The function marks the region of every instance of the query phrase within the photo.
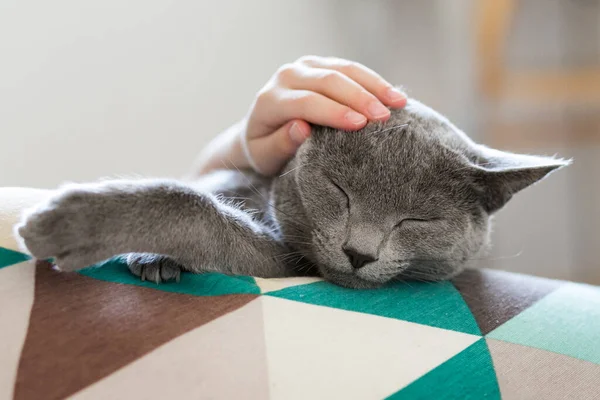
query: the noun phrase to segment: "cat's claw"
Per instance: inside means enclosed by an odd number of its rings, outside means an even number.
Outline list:
[[[127,256],[127,263],[130,270],[133,274],[140,277],[142,281],[150,281],[158,284],[162,282],[173,281],[180,282],[181,270],[181,266],[173,260],[165,256],[150,254],[133,253]]]

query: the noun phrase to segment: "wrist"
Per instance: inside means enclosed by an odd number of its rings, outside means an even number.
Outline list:
[[[246,121],[244,118],[221,133],[205,146],[196,160],[193,171],[192,177],[195,177],[206,174],[215,170],[224,169],[244,169],[250,167],[243,150],[242,144],[242,140],[245,140]]]
[[[244,166],[249,168],[260,174],[262,174],[261,170],[256,163],[250,150],[250,146],[249,139],[247,133],[247,120],[243,120],[240,126],[240,129],[237,136],[236,147],[240,147],[239,150],[243,159]],[[236,148],[236,152],[238,149]]]

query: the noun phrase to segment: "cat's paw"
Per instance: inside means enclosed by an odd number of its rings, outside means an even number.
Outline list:
[[[25,213],[20,223],[15,226],[15,234],[21,243],[21,247],[37,259],[45,259],[54,258],[56,264],[62,271],[71,271],[84,268],[103,259],[101,255],[103,252],[98,240],[99,217],[94,197],[99,194],[81,189],[68,189],[60,192]]]
[[[155,254],[137,253],[127,254],[127,263],[130,271],[135,275],[141,278],[142,281],[148,280],[156,283],[173,280],[179,283],[182,268],[180,264],[179,264],[169,257]]]

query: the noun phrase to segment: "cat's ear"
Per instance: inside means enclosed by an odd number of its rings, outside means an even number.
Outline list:
[[[475,166],[475,184],[480,196],[484,209],[489,213],[493,213],[501,208],[511,199],[514,194],[539,181],[554,171],[570,164],[572,161],[547,157],[524,155],[505,152],[479,146],[479,161]]]

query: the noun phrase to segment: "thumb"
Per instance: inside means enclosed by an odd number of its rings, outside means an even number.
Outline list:
[[[255,139],[248,140],[248,149],[256,167],[259,173],[266,175],[273,175],[282,169],[285,165],[294,155],[300,146],[310,135],[311,129],[309,124],[302,120],[292,120],[287,123],[271,134]]]

